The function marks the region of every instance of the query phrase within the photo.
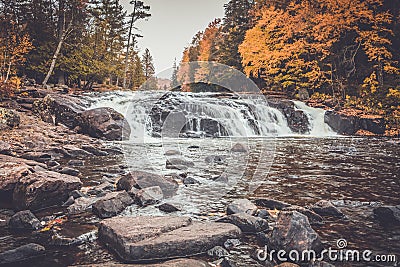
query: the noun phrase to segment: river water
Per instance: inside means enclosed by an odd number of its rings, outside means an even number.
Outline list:
[[[301,206],[307,206],[322,200],[331,200],[346,215],[347,219],[329,219],[322,225],[313,226],[327,247],[336,247],[336,241],[341,238],[347,239],[349,249],[370,250],[378,254],[400,254],[400,229],[381,226],[373,216],[372,209],[380,204],[399,205],[400,180],[400,143],[399,139],[337,136],[323,121],[324,111],[310,108],[299,102],[295,103],[297,109],[304,111],[310,121],[308,134],[298,134],[291,131],[283,115],[277,110],[267,107],[255,106],[252,113],[244,109],[242,103],[249,100],[219,99],[206,95],[196,98],[190,95],[179,96],[197,105],[184,105],[187,122],[192,122],[190,130],[201,138],[154,137],[152,130],[155,123],[146,118],[146,103],[155,104],[153,99],[161,97],[142,93],[141,98],[129,92],[91,96],[91,107],[109,106],[126,115],[133,132],[130,140],[117,143],[125,153],[121,156],[110,158],[88,158],[83,167],[79,167],[82,173],[82,180],[85,186],[95,185],[106,180],[114,183],[120,168],[158,173],[168,176],[184,173],[197,180],[200,184],[179,187],[177,194],[167,201],[180,206],[182,210],[178,215],[187,215],[199,220],[216,220],[224,215],[227,203],[236,198],[270,198]],[[116,258],[95,241],[68,248],[54,247],[44,262],[38,263],[37,266],[59,266],[110,261],[117,262]],[[193,117],[214,118],[225,128],[232,129],[231,135],[215,138],[203,137],[200,126],[193,126]],[[95,229],[96,218],[89,214],[70,219],[65,226],[64,235],[83,234]],[[241,245],[234,255],[240,266],[257,266],[250,256],[257,248],[254,241]],[[153,215],[165,215],[154,206],[142,208],[133,205],[123,212],[122,216]],[[171,170],[166,168],[166,160],[178,157],[195,164],[184,170]],[[231,152],[231,148],[238,142],[248,148],[248,153]],[[13,237],[12,241],[22,243],[33,238],[24,236]],[[335,266],[366,266],[365,263],[336,263]],[[0,245],[8,246],[11,239],[6,237],[0,238]],[[166,156],[166,151],[178,150],[179,156]],[[222,175],[228,176],[228,181],[222,182],[214,179]],[[394,266],[388,265],[370,264],[367,266]],[[258,130],[254,131],[254,125],[261,125]],[[219,161],[212,161],[213,156],[219,157]],[[247,123],[253,119],[260,123]]]

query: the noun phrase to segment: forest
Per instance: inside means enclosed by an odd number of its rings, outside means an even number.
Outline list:
[[[145,5],[142,1],[131,1],[132,13],[128,14],[117,0],[61,0],[57,1],[49,0],[0,0],[0,81],[3,91],[9,91],[20,86],[21,82],[43,84],[61,84],[88,90],[92,88],[94,83],[102,83],[112,86],[118,86],[128,89],[136,89],[145,81],[154,76],[153,58],[148,49],[144,51],[142,57],[136,45],[137,39],[143,37],[138,33],[135,23],[150,16],[150,6]]]
[[[288,0],[284,1],[266,0],[253,1],[231,0],[225,6],[225,18],[213,20],[205,30],[197,33],[183,53],[183,61],[214,61],[231,66],[243,72],[265,91],[282,91],[292,98],[310,98],[325,102],[338,109],[347,108],[356,108],[368,114],[384,115],[391,124],[399,125],[400,111],[399,61],[400,57],[400,2],[388,0],[318,0],[298,1]],[[193,75],[204,75],[204,69],[189,71]],[[183,90],[202,90],[192,87]]]

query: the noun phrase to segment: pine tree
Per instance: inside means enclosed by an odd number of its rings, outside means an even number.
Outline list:
[[[146,48],[144,53],[143,56],[142,61],[144,76],[146,80],[145,87],[144,85],[144,90],[156,90],[157,88],[157,81],[154,75],[155,75],[155,70],[153,62],[153,58],[148,48]]]
[[[178,68],[176,60],[176,57],[173,64],[173,72],[171,78],[171,89],[172,89],[176,88],[179,84],[178,79]]]

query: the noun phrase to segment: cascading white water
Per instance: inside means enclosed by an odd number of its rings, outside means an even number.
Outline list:
[[[165,110],[170,111],[174,109],[181,111],[185,114],[186,122],[186,131],[200,134],[202,126],[201,124],[206,120],[218,121],[218,132],[217,136],[237,136],[241,137],[248,136],[287,136],[298,135],[291,130],[285,117],[278,109],[268,106],[267,102],[252,98],[242,98],[236,99],[215,97],[215,94],[209,93],[196,94],[188,93],[173,93],[173,97],[169,99],[168,105],[162,98],[166,92],[111,92],[95,97],[91,108],[102,107],[110,107],[125,115],[132,129],[132,138],[143,136],[150,137],[155,123],[158,124],[163,124],[162,114]],[[304,102],[294,101],[295,107],[305,113],[309,121],[309,133],[305,135],[318,136],[329,136],[336,135],[324,121],[325,110],[308,107]],[[157,121],[152,120],[149,115],[150,111],[155,108],[159,108],[161,110]]]

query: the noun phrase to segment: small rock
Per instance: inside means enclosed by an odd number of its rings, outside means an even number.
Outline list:
[[[257,206],[259,206],[270,209],[275,210],[273,209],[281,210],[290,206],[292,205],[281,201],[270,199],[263,198],[261,199],[256,199],[254,200]]]
[[[181,209],[172,204],[168,203],[164,203],[156,207],[159,209],[159,210],[164,212],[169,213],[180,211],[181,211]]]
[[[37,244],[31,243],[30,244],[24,245],[17,248],[0,253],[0,264],[10,264],[27,260],[30,260],[35,257],[41,256],[44,254],[45,248],[42,246]]]
[[[43,163],[50,161],[52,158],[52,156],[50,154],[41,152],[27,152],[23,154],[22,153],[21,158],[32,160]]]
[[[0,154],[11,155],[12,155],[12,148],[10,144],[6,142],[2,141],[0,141]]]
[[[227,207],[227,213],[228,215],[238,213],[246,213],[252,215],[254,215],[257,211],[257,206],[253,204],[250,200],[246,199],[237,199],[230,203]]]
[[[310,207],[311,210],[320,215],[323,216],[340,217],[339,218],[345,217],[345,215],[335,207],[332,203],[332,202],[324,200],[321,200]]]
[[[236,143],[231,149],[232,152],[234,152],[247,153],[248,151],[248,150],[245,145],[244,145],[240,143]]]
[[[263,231],[269,228],[268,223],[267,221],[261,218],[257,217],[244,213],[237,213],[228,216],[217,221],[220,222],[227,222],[235,225],[239,227],[243,232],[248,233],[255,233]]]
[[[264,209],[260,209],[259,211],[258,209],[257,216],[258,217],[264,219],[269,219],[270,217],[270,215],[268,211]]]
[[[20,230],[37,230],[42,228],[42,227],[40,222],[31,211],[27,210],[23,211],[18,212],[11,217],[9,222],[9,226],[11,229]]]
[[[229,252],[227,250],[220,246],[215,246],[215,247],[207,251],[208,256],[215,258],[222,258],[228,256],[229,256]]]
[[[138,189],[143,189],[149,187],[158,186],[162,189],[164,197],[170,197],[174,195],[178,189],[178,185],[177,182],[170,178],[155,174],[146,172],[138,171],[134,171],[125,175],[117,181],[117,190],[124,190],[128,192],[134,187]]]
[[[120,192],[113,192],[109,193],[105,196],[95,202],[92,206],[92,210],[95,214],[101,218],[109,218],[117,215],[121,212],[128,206],[134,203],[134,201],[125,190]]]
[[[160,202],[163,198],[163,193],[160,187],[158,186],[153,186],[155,187],[150,187],[143,189],[139,190],[136,195],[136,199],[137,203],[141,206],[146,206],[155,204]]]
[[[183,183],[184,185],[188,185],[201,184],[199,181],[194,178],[190,177],[185,178],[183,179]]]
[[[87,193],[90,195],[102,196],[106,194],[106,193],[114,190],[114,185],[108,182],[105,182],[101,184],[90,189],[89,189]]]
[[[223,175],[218,176],[215,178],[212,179],[216,182],[227,184],[228,182],[229,184],[229,179],[227,175],[225,174],[221,174]]]
[[[74,215],[86,212],[88,212],[92,211],[92,205],[99,199],[92,197],[93,198],[81,197],[77,199],[75,199],[74,203],[67,208],[67,210],[70,215]]]
[[[67,167],[62,168],[60,171],[57,171],[62,174],[65,174],[73,176],[78,176],[80,175],[80,171],[79,170]]]
[[[70,196],[72,196],[75,200],[82,197],[85,197],[85,193],[84,195],[81,191],[77,190],[72,191],[69,195]]]
[[[382,225],[400,225],[400,205],[396,205],[398,206],[386,206],[378,207],[373,210],[375,217],[379,220]]]
[[[229,239],[224,242],[224,247],[229,250],[238,246],[241,245],[241,241],[238,239]]]

